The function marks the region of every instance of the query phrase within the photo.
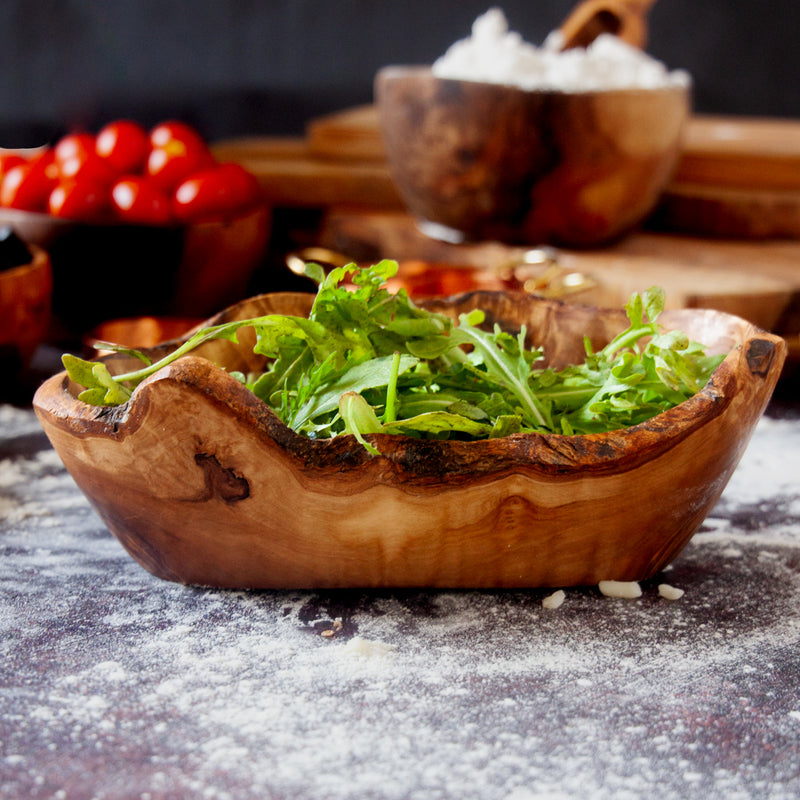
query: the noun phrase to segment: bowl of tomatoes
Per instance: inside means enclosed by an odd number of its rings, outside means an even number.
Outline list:
[[[0,152],[0,224],[10,225],[22,239],[49,251],[53,272],[53,314],[67,331],[80,334],[106,319],[147,314],[166,314],[203,317],[221,304],[245,298],[251,276],[265,254],[271,216],[258,179],[238,163],[218,161],[199,132],[184,122],[169,119],[149,129],[132,120],[112,121],[97,132],[73,132],[42,148]]]

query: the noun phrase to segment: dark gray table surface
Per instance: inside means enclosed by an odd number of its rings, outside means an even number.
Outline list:
[[[567,589],[564,605],[552,611],[541,606],[547,591],[445,591],[237,592],[187,587],[155,579],[135,563],[108,532],[64,470],[29,409],[5,404],[0,413],[0,798],[139,798],[326,798],[544,800],[611,799],[797,798],[800,794],[800,424],[796,415],[764,417],[722,499],[695,538],[664,574],[642,584],[641,599],[604,598],[596,588]],[[665,600],[656,589],[663,581],[686,591],[679,600]]]

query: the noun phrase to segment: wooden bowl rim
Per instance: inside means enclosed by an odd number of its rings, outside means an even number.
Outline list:
[[[461,84],[473,87],[480,87],[486,91],[491,91],[522,95],[567,98],[583,98],[590,100],[600,97],[618,96],[635,98],[639,96],[674,95],[689,97],[692,93],[692,85],[671,84],[657,87],[616,87],[605,89],[582,90],[572,91],[555,88],[527,89],[513,84],[458,78],[452,78],[435,75],[431,66],[422,64],[391,64],[380,68],[375,75],[374,82],[376,86],[381,83],[395,80],[437,82],[444,86]]]
[[[756,380],[750,360],[751,352],[767,350],[769,357],[762,377],[781,369],[787,348],[784,339],[766,332],[733,315],[718,311],[682,309],[664,313],[668,329],[669,319],[704,314],[731,330],[747,331],[746,338],[730,351],[703,389],[688,400],[637,425],[605,433],[574,435],[543,433],[517,434],[499,439],[468,441],[421,440],[402,435],[379,434],[366,437],[381,450],[381,457],[371,457],[352,435],[314,440],[293,432],[257,397],[223,369],[203,357],[190,354],[165,367],[141,383],[126,404],[112,408],[90,406],[78,400],[64,371],[44,382],[34,397],[34,408],[53,423],[78,435],[89,434],[122,439],[142,425],[162,381],[178,384],[181,391],[200,393],[243,423],[256,437],[276,443],[302,469],[314,471],[336,465],[340,471],[385,468],[402,481],[469,480],[505,472],[531,471],[553,475],[617,472],[630,469],[668,450],[726,410],[742,383]],[[263,298],[297,298],[300,293],[276,293],[249,298],[210,318],[205,324],[215,324]],[[478,291],[441,299],[454,306],[489,295],[507,295],[511,293]],[[541,298],[529,298],[532,303],[544,303],[557,309],[575,305]],[[179,339],[149,350],[156,357],[175,347]],[[617,314],[618,310],[583,306],[588,311]],[[116,357],[107,355],[100,360],[107,361]],[[756,387],[755,396],[766,390]]]
[[[39,237],[40,241],[28,242],[29,246],[46,247],[47,243],[66,233],[76,230],[81,231],[95,229],[109,230],[120,229],[126,230],[147,229],[170,231],[182,231],[215,227],[225,228],[238,221],[270,213],[270,206],[265,198],[243,208],[235,210],[230,214],[216,219],[204,219],[183,223],[175,221],[160,225],[124,221],[113,219],[83,220],[58,217],[45,212],[35,211],[5,207],[0,207],[0,222],[23,231],[28,227],[27,223],[39,230],[47,232]]]
[[[0,281],[7,279],[10,281],[14,280],[18,280],[27,273],[37,273],[50,268],[50,257],[48,252],[43,248],[38,245],[26,242],[26,246],[31,254],[31,261],[25,264],[20,265],[4,270],[0,270]]]

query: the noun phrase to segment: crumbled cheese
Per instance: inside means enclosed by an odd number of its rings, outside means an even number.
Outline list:
[[[347,656],[355,658],[374,659],[384,658],[393,654],[396,649],[394,645],[389,644],[382,642],[368,639],[358,636],[354,636],[345,644],[341,648],[341,652]]]
[[[564,590],[558,590],[543,598],[542,602],[542,606],[547,609],[557,609],[562,605],[566,597]]]
[[[638,582],[634,581],[626,581],[604,580],[599,582],[598,587],[601,593],[606,596],[630,599],[638,598],[642,595],[642,591]]]
[[[455,42],[433,65],[433,73],[439,77],[503,84],[530,90],[549,90],[572,92],[635,88],[658,88],[668,86],[688,86],[692,83],[689,74],[682,70],[669,71],[664,64],[611,34],[602,34],[587,48],[561,49],[562,39],[559,31],[552,32],[540,48],[526,42],[518,32],[509,31],[505,14],[498,8],[492,8],[473,22],[471,37]]]
[[[658,585],[658,592],[661,597],[671,600],[676,600],[681,598],[684,594],[684,590],[664,583]]]

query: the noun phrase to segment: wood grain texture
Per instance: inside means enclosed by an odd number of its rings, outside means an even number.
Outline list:
[[[800,239],[800,189],[760,189],[752,187],[743,188],[674,182],[667,187],[649,224],[656,229],[737,239],[763,240],[777,238]]]
[[[636,580],[655,574],[683,547],[715,503],[737,463],[775,385],[786,352],[783,341],[737,318],[714,311],[667,311],[664,324],[683,329],[720,353],[734,347],[705,389],[687,402],[635,428],[592,436],[521,435],[479,442],[423,441],[389,434],[372,437],[382,454],[373,458],[349,436],[314,441],[297,435],[280,422],[266,406],[209,358],[233,370],[256,365],[248,343],[213,342],[196,355],[179,360],[142,383],[127,404],[113,409],[93,408],[78,401],[64,374],[54,376],[39,389],[33,404],[47,435],[80,488],[133,557],[159,577],[192,584],[257,588],[416,586],[463,587],[521,587],[593,584],[602,579]],[[599,345],[622,328],[621,314],[511,294],[473,293],[432,303],[435,308],[455,315],[477,305],[512,330],[524,323],[556,364],[576,359],[586,333]],[[213,321],[251,316],[269,309],[297,313],[307,310],[311,296],[289,294],[256,298],[227,311]]]

